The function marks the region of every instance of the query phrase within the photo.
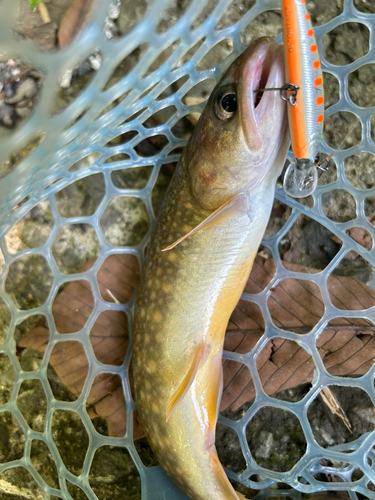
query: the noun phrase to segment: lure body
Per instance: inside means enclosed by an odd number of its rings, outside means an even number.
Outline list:
[[[258,103],[252,94],[263,77],[271,85],[279,85],[284,81],[283,54],[272,40],[261,39],[250,47],[232,64],[214,90],[178,165],[156,224],[143,271],[135,309],[133,363],[136,394],[140,416],[149,442],[163,468],[185,494],[195,500],[237,500],[244,497],[234,491],[218,458],[215,447],[215,430],[222,388],[222,353],[224,337],[229,318],[239,299],[249,274],[271,210],[276,179],[284,162],[289,144],[285,104],[275,93],[265,93]],[[161,251],[199,225],[203,224],[201,230],[189,236],[170,251]]]
[[[284,36],[285,69],[287,82],[299,87],[295,105],[288,106],[288,115],[292,144],[292,149],[296,159],[294,163],[289,167],[289,177],[287,172],[284,186],[291,196],[307,196],[315,189],[317,182],[316,158],[319,152],[323,132],[324,110],[323,78],[318,50],[310,17],[306,8],[306,0],[282,0],[282,12]]]

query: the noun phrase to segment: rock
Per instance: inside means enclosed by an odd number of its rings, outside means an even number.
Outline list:
[[[345,161],[345,175],[349,182],[355,187],[359,189],[371,189],[375,187],[375,156],[370,153],[361,152],[349,157]],[[375,87],[374,89],[374,98],[375,96]]]
[[[14,95],[14,91],[13,84],[11,83],[5,83],[3,87],[3,92],[5,99],[9,99],[10,98]]]
[[[15,109],[15,113],[21,118],[26,118],[29,114],[31,110],[31,108],[29,107],[18,107],[18,105]]]
[[[47,49],[53,49],[56,45],[56,39],[57,23],[52,19],[51,23],[44,24],[37,9],[32,10],[28,1],[26,0],[20,0],[19,5],[16,26],[16,32],[31,40],[40,48]]]
[[[148,7],[148,0],[122,0],[120,8],[120,12],[118,20],[118,26],[120,35],[124,35],[139,22],[141,21]]]
[[[13,127],[14,123],[14,110],[12,106],[6,105],[0,105],[0,124],[1,124],[7,127]]]
[[[43,78],[43,74],[29,66],[19,59],[10,59],[0,63],[0,125],[10,128],[19,125],[29,114],[33,106]],[[3,137],[5,131],[1,129],[0,133]]]
[[[30,77],[28,77],[19,84],[16,88],[15,92],[12,97],[4,99],[7,104],[13,104],[18,103],[25,99],[29,99],[34,96],[37,92],[37,85],[34,79]]]

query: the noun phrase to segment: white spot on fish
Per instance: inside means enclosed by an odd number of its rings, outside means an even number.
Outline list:
[[[154,360],[150,359],[148,362],[148,368],[150,372],[154,372],[156,368],[156,362]]]
[[[160,322],[162,318],[162,317],[161,313],[157,311],[153,315],[153,321],[158,322]]]
[[[176,261],[177,257],[176,253],[174,252],[169,252],[168,255],[168,259],[171,263],[172,262]]]

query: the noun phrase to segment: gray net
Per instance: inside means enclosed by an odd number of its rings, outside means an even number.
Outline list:
[[[14,0],[0,2],[0,53],[3,61],[16,60],[39,74],[41,89],[32,114],[10,133],[2,136],[0,155],[3,177],[0,182],[1,244],[3,263],[1,278],[0,395],[0,498],[110,498],[185,499],[156,463],[145,442],[133,440],[135,403],[132,395],[130,374],[131,344],[118,363],[109,364],[98,355],[90,334],[102,314],[125,315],[130,331],[134,294],[121,301],[103,293],[96,278],[112,256],[131,255],[142,265],[144,250],[151,233],[157,204],[168,178],[168,167],[176,161],[190,134],[189,124],[201,113],[208,95],[222,73],[250,41],[262,35],[280,36],[279,0],[237,1],[196,0],[180,3],[164,1],[122,3],[128,14],[121,32],[113,34],[111,16],[121,4],[102,1],[95,3],[78,35],[61,51],[42,50],[19,33],[20,18]],[[225,352],[227,361],[249,368],[257,398],[232,419],[227,411],[219,419],[220,436],[233,433],[239,467],[228,466],[227,473],[241,491],[261,490],[256,498],[283,496],[298,499],[302,494],[328,490],[350,491],[350,498],[375,498],[373,409],[375,368],[371,364],[351,376],[329,370],[318,348],[322,333],[334,319],[371,333],[375,317],[374,294],[348,308],[342,305],[345,294],[358,292],[347,290],[341,281],[330,288],[331,273],[347,267],[354,252],[360,279],[355,286],[375,288],[371,273],[375,264],[373,245],[375,194],[374,144],[371,130],[374,50],[374,10],[370,1],[307,2],[317,22],[316,33],[327,83],[326,135],[321,151],[328,154],[335,147],[340,147],[313,196],[305,202],[288,198],[279,186],[274,210],[283,210],[282,224],[267,233],[263,253],[275,260],[276,271],[259,293],[244,293],[243,300],[257,305],[265,321],[265,330],[251,351]],[[308,413],[325,386],[344,392],[356,388],[369,399],[368,419],[370,426],[338,442],[323,439],[316,431]],[[270,396],[261,380],[257,363],[271,339],[298,345],[310,358],[311,386],[296,400]],[[267,419],[267,410],[288,425],[298,418],[304,449],[290,465],[280,469],[260,460],[271,452],[255,453],[248,435],[256,418]],[[318,272],[306,268],[285,266],[285,242],[302,217],[311,218],[324,234],[336,237],[338,251]],[[287,280],[298,280],[302,287],[316,287],[315,297],[321,304],[321,313],[305,334],[276,323],[268,299]],[[113,437],[91,418],[88,394],[103,373],[121,382],[126,405],[126,435]],[[81,287],[82,301],[88,301],[87,318],[73,331],[58,330],[52,307],[62,290],[74,283]],[[58,380],[48,363],[61,349],[72,357],[79,343],[84,375],[81,387],[72,395],[57,393]],[[35,346],[19,355],[16,344],[34,322],[42,318],[48,326],[48,338],[39,357]],[[63,101],[59,92],[76,75],[82,86]],[[25,245],[12,246],[21,224],[34,234]],[[361,53],[358,38],[368,36],[368,48]],[[79,270],[73,252],[79,254],[80,265],[89,260],[91,266]],[[354,228],[366,236],[366,244],[353,237]],[[26,409],[37,401],[39,409],[30,415]],[[265,449],[270,435],[261,433]],[[271,489],[277,483],[283,483],[285,490]],[[83,64],[89,64],[89,70],[80,74]],[[78,196],[78,205],[70,202]]]

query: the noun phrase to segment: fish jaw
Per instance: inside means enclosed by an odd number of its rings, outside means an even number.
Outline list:
[[[239,93],[247,97],[241,99],[239,112],[244,139],[251,154],[252,161],[249,182],[243,187],[250,195],[261,186],[262,182],[276,181],[276,179],[281,172],[290,143],[287,115],[287,104],[281,99],[278,91],[258,93],[254,92],[260,88],[280,88],[285,82],[283,48],[267,38],[262,38],[254,43],[253,55],[246,63],[243,68],[243,75],[239,82]],[[256,144],[254,137],[259,140]]]
[[[281,86],[285,81],[282,49],[272,39],[262,38],[252,44],[232,65],[223,76],[211,95],[194,133],[186,149],[186,160],[192,193],[203,209],[215,210],[236,194],[245,190],[251,194],[262,182],[266,176],[271,176],[275,181],[285,159],[290,142],[288,133],[286,104],[277,92],[253,93],[259,88]],[[221,96],[229,87],[237,97],[237,111],[227,119],[220,118],[217,113]]]
[[[247,186],[250,191],[256,189],[267,175],[278,176],[281,171],[290,142],[288,130],[286,105],[285,101],[281,99],[278,91],[261,93],[255,92],[260,88],[280,88],[285,82],[283,48],[267,38],[260,38],[254,45],[253,54],[243,67],[243,75],[239,82],[239,93],[247,97],[240,100],[240,118],[245,142],[252,153],[252,176]]]
[[[258,103],[259,95],[254,93],[261,87],[268,87],[270,80],[274,80],[277,75],[275,69],[273,71],[273,78],[271,78],[270,73],[272,66],[279,70],[280,78],[283,78],[283,67],[282,60],[280,65],[280,57],[275,56],[278,47],[276,43],[267,39],[260,39],[254,44],[251,57],[245,61],[241,69],[242,73],[242,77],[239,81],[239,93],[245,96],[240,102],[240,118],[245,140],[247,145],[250,150],[255,151],[260,150],[265,140],[262,133],[261,120],[265,113],[267,104],[269,104],[269,95],[264,94]],[[281,101],[276,119],[282,119],[281,109],[283,106]],[[263,113],[258,113],[261,107]],[[252,47],[250,46],[248,52]]]

